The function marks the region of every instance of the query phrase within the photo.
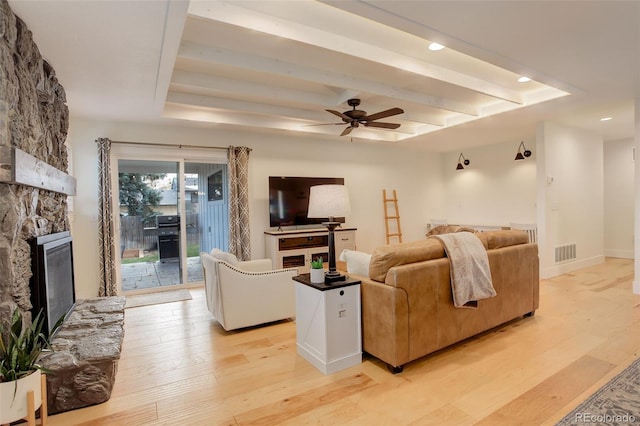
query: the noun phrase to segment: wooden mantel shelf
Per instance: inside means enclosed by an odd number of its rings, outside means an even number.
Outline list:
[[[70,175],[38,159],[15,147],[5,146],[0,146],[0,182],[5,183],[24,185],[69,195],[76,195],[76,179]]]

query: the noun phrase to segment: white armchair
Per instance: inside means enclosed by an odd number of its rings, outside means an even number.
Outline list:
[[[231,254],[215,249],[210,253],[200,253],[201,260],[204,272],[207,308],[226,331],[294,317],[295,313],[295,287],[292,277],[298,275],[297,269],[293,268],[272,270],[272,264],[270,259],[264,259],[248,261],[239,261]]]

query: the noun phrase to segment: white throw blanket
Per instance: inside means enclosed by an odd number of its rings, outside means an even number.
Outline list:
[[[454,306],[476,308],[478,300],[496,296],[492,281],[486,250],[477,236],[469,232],[456,232],[458,233],[443,234],[430,237],[437,238],[442,241],[447,255],[450,261],[451,279]]]

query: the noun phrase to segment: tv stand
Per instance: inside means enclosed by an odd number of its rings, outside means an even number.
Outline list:
[[[328,263],[328,231],[325,227],[318,229],[304,229],[285,231],[265,231],[266,256],[271,259],[275,269],[290,268],[297,268],[299,274],[309,272],[311,260],[322,257],[324,263]],[[355,228],[337,228],[335,232],[335,250],[337,258],[344,249],[356,250]]]

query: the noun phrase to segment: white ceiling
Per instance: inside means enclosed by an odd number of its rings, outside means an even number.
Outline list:
[[[341,139],[399,144],[443,152],[534,137],[537,122],[550,120],[598,132],[607,140],[634,137],[634,97],[640,97],[640,1],[582,1],[578,2],[500,1],[279,1],[54,1],[11,0],[9,5],[28,25],[43,56],[51,63],[66,90],[71,116],[140,122],[168,122],[199,126],[232,126],[253,131],[294,132],[304,137],[319,133],[338,139],[346,125],[323,125],[342,121],[324,110],[347,111],[349,97],[363,100],[359,108],[372,113],[399,106],[405,113],[378,121],[400,123],[398,130],[359,128]],[[426,48],[431,40],[446,45],[446,49],[433,53]],[[534,79],[528,83],[515,82],[520,74]],[[603,116],[614,117],[608,122],[599,121]]]

